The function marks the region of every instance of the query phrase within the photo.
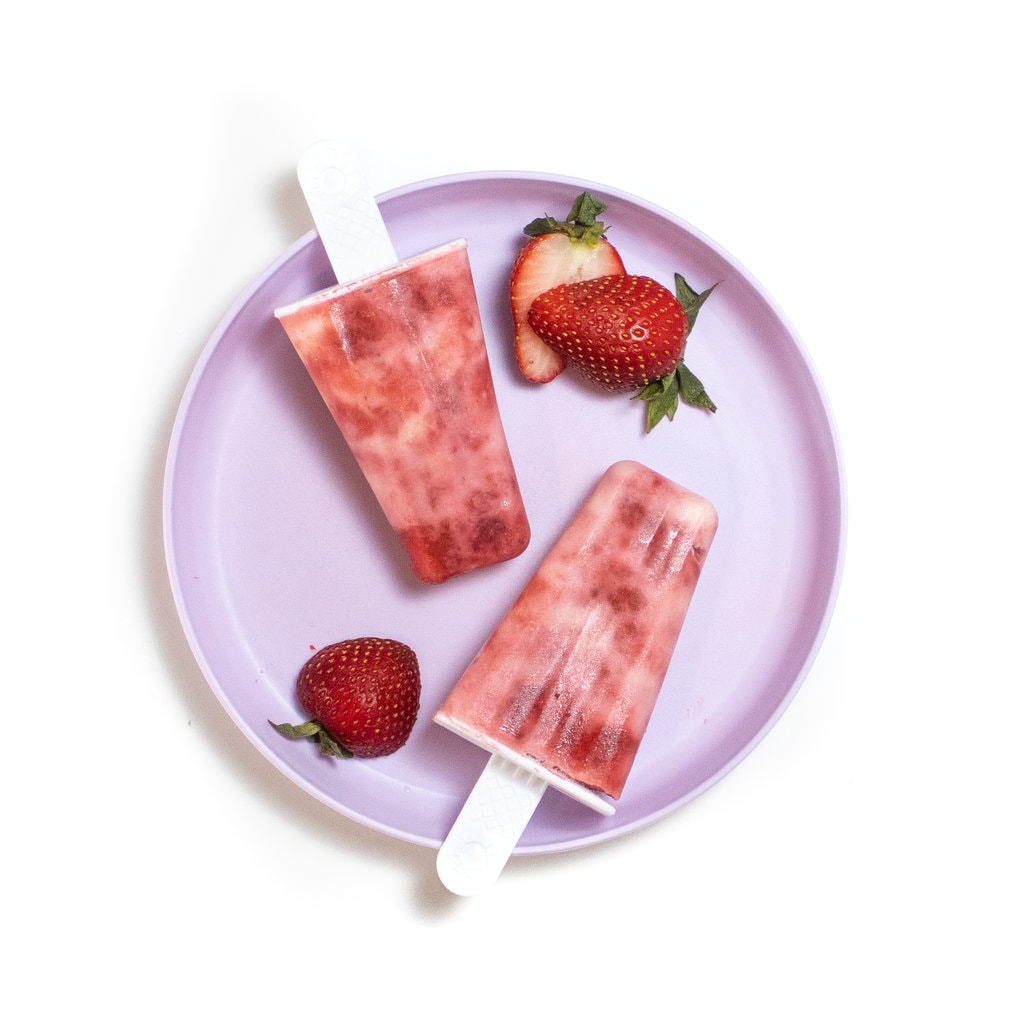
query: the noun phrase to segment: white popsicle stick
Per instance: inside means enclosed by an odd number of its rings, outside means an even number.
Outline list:
[[[386,227],[358,160],[348,148],[336,140],[324,140],[310,146],[299,159],[297,176],[329,260],[339,282],[343,284],[393,265],[397,258]]]
[[[475,895],[497,880],[547,788],[543,779],[497,754],[492,754],[438,853],[437,870],[442,883],[455,895]]]
[[[597,794],[544,768],[536,762],[507,750],[503,752],[493,752],[440,849],[437,858],[438,875],[445,886],[456,895],[475,895],[497,880],[547,788],[556,788],[604,816],[614,815],[614,807]]]

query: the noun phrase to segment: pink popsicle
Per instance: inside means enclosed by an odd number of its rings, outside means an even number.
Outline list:
[[[530,529],[498,410],[465,240],[459,239],[355,281],[332,287],[277,311],[278,317],[340,429],[389,522],[402,541],[416,576],[431,584],[517,556],[528,546]]]
[[[636,462],[624,461],[611,465],[435,715],[435,721],[488,750],[537,764],[556,776],[616,799],[620,796],[657,699],[718,522],[712,503]]]

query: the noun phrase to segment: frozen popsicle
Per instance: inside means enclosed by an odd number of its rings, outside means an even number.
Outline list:
[[[610,466],[435,714],[435,721],[491,752],[492,758],[479,783],[481,801],[494,786],[521,796],[520,820],[492,830],[493,809],[478,816],[472,795],[438,857],[439,873],[453,891],[470,891],[480,882],[477,864],[496,859],[498,872],[548,784],[607,814],[613,809],[599,794],[619,799],[651,716],[719,521],[710,501],[638,463],[624,460]],[[529,775],[541,782],[524,782]]]
[[[385,229],[370,196],[357,190],[358,208],[371,216],[341,217],[352,208],[352,167],[337,167],[319,150],[317,177],[307,174],[303,187],[340,283],[275,311],[346,441],[419,578],[431,584],[517,556],[528,546],[530,529],[497,404],[465,239],[457,239],[399,262],[379,235]],[[369,264],[355,279],[349,279],[365,253]],[[325,183],[334,180],[339,191],[325,196]],[[377,248],[366,245],[370,233]]]

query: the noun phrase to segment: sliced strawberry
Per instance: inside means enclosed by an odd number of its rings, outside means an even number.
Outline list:
[[[548,216],[532,221],[523,230],[531,239],[519,252],[514,262],[510,284],[510,299],[514,327],[515,353],[521,371],[528,380],[538,383],[548,383],[566,367],[565,357],[555,352],[537,335],[528,322],[528,312],[537,296],[559,285],[627,272],[613,245],[604,237],[605,225],[596,219],[607,207],[586,191],[576,198],[568,218],[562,222]]]

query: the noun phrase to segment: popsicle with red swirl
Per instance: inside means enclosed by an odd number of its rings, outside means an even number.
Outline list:
[[[493,754],[486,773],[513,766],[605,813],[613,811],[601,795],[619,799],[649,723],[719,522],[715,507],[705,498],[634,461],[621,461],[609,467],[435,714],[433,720]],[[459,840],[442,847],[438,870],[457,888],[470,891],[472,869],[459,852],[473,844],[476,856],[489,845],[463,821],[458,827]],[[530,807],[516,830],[507,827],[493,842],[493,857],[502,841],[507,856],[533,811]]]
[[[299,175],[339,283],[274,311],[323,399],[420,579],[432,584],[518,556],[529,545],[530,528],[497,403],[466,242],[460,238],[404,260],[396,260],[377,207],[362,185],[351,158],[322,143],[306,153]],[[346,277],[361,268],[366,272],[352,279]]]

